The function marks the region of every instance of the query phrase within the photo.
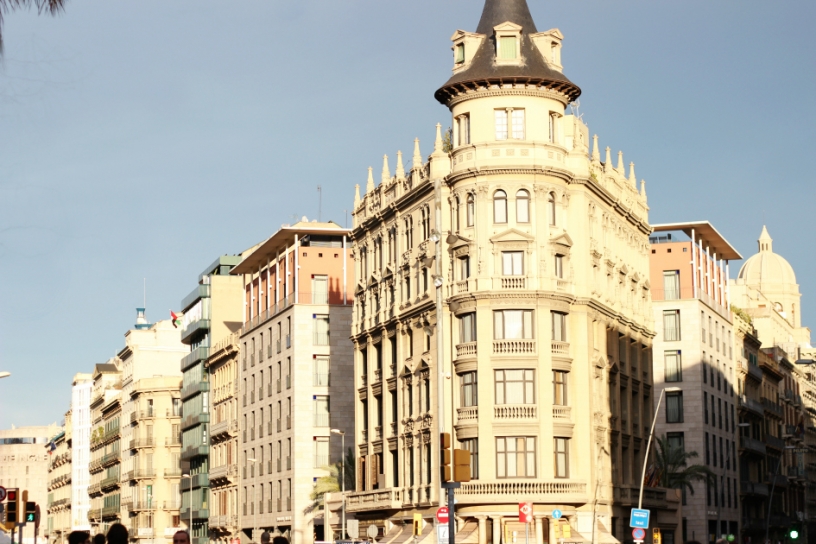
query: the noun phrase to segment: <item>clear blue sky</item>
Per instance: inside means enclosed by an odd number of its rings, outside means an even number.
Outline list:
[[[435,123],[450,125],[448,111],[433,99],[433,92],[450,76],[450,35],[457,29],[476,30],[482,0],[310,0],[286,1],[132,0],[116,2],[69,0],[64,14],[56,18],[18,12],[5,17],[6,56],[0,71],[0,366],[14,375],[0,381],[0,427],[58,421],[68,407],[71,377],[116,354],[142,300],[142,280],[147,277],[148,318],[163,319],[194,286],[198,273],[221,253],[237,253],[272,233],[295,215],[317,216],[317,184],[323,186],[323,217],[344,224],[357,182],[364,186],[369,164],[379,170],[383,153],[411,152],[413,137],[420,137],[423,154],[430,153]],[[563,62],[566,74],[582,88],[581,109],[592,134],[636,164],[638,178],[646,178],[652,222],[708,219],[747,257],[754,253],[763,222],[767,224],[776,250],[794,265],[803,294],[803,323],[816,324],[816,286],[812,218],[816,189],[810,163],[816,124],[815,2],[805,0],[778,2],[736,0],[665,2],[591,0],[580,2],[528,0],[540,31],[557,26],[564,34]]]

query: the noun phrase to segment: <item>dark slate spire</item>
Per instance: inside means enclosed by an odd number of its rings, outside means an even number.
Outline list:
[[[526,83],[540,85],[562,92],[572,101],[581,94],[580,89],[563,74],[549,65],[530,37],[537,31],[526,0],[486,0],[476,32],[486,36],[467,68],[453,75],[435,94],[435,99],[444,104],[459,91],[481,85],[497,83]],[[495,44],[494,27],[508,21],[522,27],[520,51],[522,63],[518,65],[497,65],[495,61]]]

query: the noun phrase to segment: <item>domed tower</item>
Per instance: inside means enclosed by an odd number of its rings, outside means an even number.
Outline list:
[[[800,307],[801,295],[793,268],[784,257],[773,252],[773,241],[764,225],[758,241],[758,253],[747,259],[739,271],[737,282],[759,291],[772,302],[776,311],[786,319],[795,328],[801,327],[801,317]]]

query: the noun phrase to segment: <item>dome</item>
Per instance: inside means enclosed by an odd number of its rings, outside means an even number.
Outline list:
[[[796,277],[793,269],[786,259],[772,251],[772,240],[765,226],[758,240],[759,252],[745,261],[738,274],[738,279],[748,285],[757,287],[763,292],[763,286],[780,285],[796,286]]]

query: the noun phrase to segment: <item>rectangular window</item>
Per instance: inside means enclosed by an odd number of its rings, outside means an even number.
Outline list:
[[[708,401],[707,392],[704,391],[704,423],[707,424],[709,423],[709,418]]]
[[[314,412],[314,427],[330,427],[330,419],[329,396],[313,396]]]
[[[469,256],[465,256],[458,259],[460,276],[459,280],[467,280],[470,276],[470,261]]]
[[[673,350],[664,352],[665,366],[665,382],[678,382],[682,381],[682,371],[681,354],[680,350]]]
[[[501,311],[494,311],[494,339],[528,339],[532,338],[532,316],[533,312],[530,310],[505,310]]]
[[[495,112],[495,140],[507,140],[508,136],[508,112],[505,110],[500,110],[496,109]]]
[[[515,36],[501,36],[499,39],[499,59],[511,60],[517,58],[517,40]]]
[[[478,444],[478,438],[473,438],[460,441],[461,448],[470,452],[471,458],[471,462],[470,466],[471,470],[471,480],[477,480],[479,477],[479,465],[478,461],[479,457]]]
[[[666,393],[666,423],[683,423],[683,401],[682,392]]]
[[[568,372],[562,371],[553,371],[553,387],[554,385],[553,401],[553,405],[568,406],[568,401],[567,393],[568,389],[568,384],[567,380],[568,376]]]
[[[465,145],[470,144],[470,120],[469,115],[462,115],[458,117],[458,145]]]
[[[495,396],[497,405],[512,404],[535,404],[535,381],[534,377],[535,373],[533,369],[519,369],[515,370],[495,370]]]
[[[663,310],[663,335],[665,341],[681,341],[680,332],[680,314],[679,310]]]
[[[477,372],[471,371],[460,375],[461,395],[461,403],[462,407],[470,407],[478,405],[477,386]]]
[[[710,465],[710,456],[709,437],[709,433],[705,432],[705,461],[706,465]]]
[[[329,300],[328,299],[329,292],[328,285],[328,275],[313,275],[312,280],[313,304],[328,304]]]
[[[523,275],[523,251],[506,251],[502,253],[502,272],[504,276],[514,276]]]
[[[563,255],[555,255],[554,262],[554,271],[555,277],[560,278],[564,278],[563,271]]]
[[[512,138],[522,140],[525,138],[525,110],[521,109],[514,109],[512,112]]]
[[[323,468],[329,466],[329,437],[315,437],[314,443],[315,449],[314,468]]]
[[[672,450],[684,451],[684,432],[674,432],[672,433],[667,433],[667,437],[668,447]]]
[[[315,315],[313,317],[313,343],[318,346],[329,345],[330,334],[329,329],[329,317],[325,315]]]
[[[554,437],[554,460],[555,478],[569,478],[569,438]]]
[[[464,63],[465,57],[465,47],[463,43],[455,45],[455,63],[458,64]]]
[[[552,324],[552,341],[567,342],[567,321],[566,323],[567,315],[559,312],[551,312]]]
[[[329,357],[323,356],[318,356],[313,359],[314,363],[313,386],[329,386],[330,374],[330,361]]]
[[[476,312],[472,313],[464,314],[459,318],[460,326],[460,342],[463,343],[476,342]]]
[[[496,437],[496,466],[498,478],[536,478],[536,458],[535,437]]]
[[[664,296],[664,300],[675,300],[680,298],[679,270],[669,270],[663,272]]]

